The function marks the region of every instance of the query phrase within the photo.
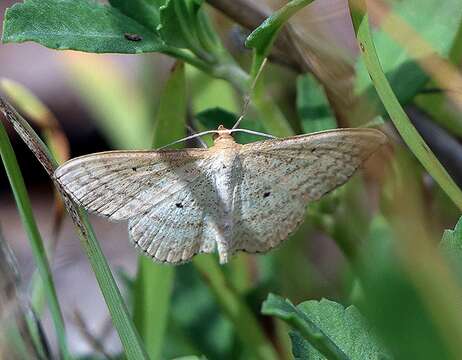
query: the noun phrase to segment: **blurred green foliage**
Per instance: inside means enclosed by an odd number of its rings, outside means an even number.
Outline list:
[[[190,358],[227,359],[281,358],[312,359],[458,359],[462,351],[462,264],[462,224],[445,232],[440,244],[443,229],[457,220],[461,213],[454,207],[459,189],[455,184],[448,197],[433,183],[429,184],[420,161],[432,175],[441,165],[438,158],[425,162],[430,152],[412,157],[404,146],[391,138],[391,144],[363,173],[316,204],[309,205],[305,223],[280,247],[263,256],[238,255],[227,265],[220,268],[214,255],[199,255],[193,262],[175,268],[151,263],[151,259],[140,257],[137,275],[128,281],[130,313],[151,357],[171,359],[193,354]],[[256,83],[252,83],[265,58],[271,53],[277,35],[293,15],[312,1],[292,0],[270,17],[248,37],[247,43],[252,49],[252,67],[246,72],[240,64],[250,61],[236,58],[224,47],[202,0],[110,0],[107,6],[90,0],[28,0],[10,8],[5,15],[3,42],[34,41],[54,49],[73,49],[89,52],[141,53],[160,52],[181,60],[171,72],[157,99],[139,85],[140,78],[127,79],[121,70],[102,59],[69,55],[65,59],[69,78],[96,119],[103,133],[114,148],[160,147],[186,135],[186,123],[199,131],[215,129],[222,124],[230,129],[242,111],[238,105],[245,94],[252,98],[252,105],[241,124],[242,128],[284,136],[330,129],[337,126],[336,114],[330,104],[329,84],[319,82],[316,73],[289,77],[276,65],[269,63]],[[457,121],[460,111],[446,93],[440,92],[437,99],[419,93],[426,86],[440,85],[425,66],[427,57],[433,55],[461,62],[454,54],[462,42],[462,10],[458,0],[388,1],[389,13],[397,16],[414,31],[406,44],[391,30],[386,15],[371,34],[365,8],[354,8],[363,1],[350,1],[355,27],[365,56],[356,60],[357,75],[353,80],[358,102],[365,104],[354,125],[371,123],[379,113],[388,123],[389,117],[408,128],[403,137],[407,144],[426,145],[416,132],[411,131],[401,106],[413,101],[425,109],[431,104],[441,104],[430,112],[436,123],[444,124],[449,136],[461,136]],[[237,142],[244,143],[261,140],[250,134],[236,134]],[[419,52],[411,47],[421,41],[430,46]],[[155,60],[148,59],[144,64],[151,71]],[[376,49],[380,62],[370,61]],[[452,116],[442,113],[450,103]],[[137,333],[126,323],[127,333]],[[126,305],[115,299],[122,308]]]

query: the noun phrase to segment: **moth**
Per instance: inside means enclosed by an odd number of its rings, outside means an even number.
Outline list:
[[[89,211],[115,221],[127,220],[130,241],[155,261],[176,264],[188,261],[196,254],[218,251],[220,263],[226,263],[238,250],[252,253],[265,252],[277,246],[292,233],[303,220],[308,202],[315,201],[346,182],[364,162],[386,142],[386,136],[378,130],[355,128],[338,129],[285,138],[275,138],[242,145],[235,142],[233,133],[244,129],[226,129],[221,125],[215,132],[214,145],[209,148],[193,148],[178,150],[112,151],[92,154],[72,159],[58,168],[54,175],[57,182],[74,201]]]

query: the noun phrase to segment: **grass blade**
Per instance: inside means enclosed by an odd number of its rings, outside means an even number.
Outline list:
[[[48,107],[37,97],[25,87],[19,83],[2,77],[0,80],[0,88],[24,115],[39,128],[46,144],[54,157],[60,163],[69,159],[70,155],[69,143],[57,119]],[[59,233],[64,215],[64,206],[57,190],[55,189],[53,229],[53,234],[51,240],[47,245],[47,252],[50,263],[53,263],[53,257],[58,241]],[[45,302],[44,288],[40,276],[37,271],[33,275],[30,282],[32,291],[32,306],[36,314],[40,317],[43,313]]]
[[[103,254],[90,223],[85,212],[64,195],[63,197],[67,209],[74,223],[76,231],[79,237],[94,272],[104,298],[108,307],[114,326],[118,333],[127,358],[135,360],[142,359],[149,359],[139,336],[134,326],[106,259]],[[15,129],[28,146],[51,177],[57,165],[56,161],[51,155],[48,149],[31,127],[4,99],[0,97],[0,109],[4,114],[7,120],[10,121]]]
[[[14,196],[17,205],[21,220],[26,231],[37,267],[43,282],[58,341],[61,354],[65,359],[71,359],[67,346],[65,328],[62,314],[57,297],[56,292],[52,278],[50,266],[46,254],[45,248],[41,237],[33,214],[31,205],[24,182],[16,157],[3,124],[0,123],[0,153]]]

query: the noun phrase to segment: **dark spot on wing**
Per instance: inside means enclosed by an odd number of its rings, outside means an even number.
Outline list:
[[[139,34],[125,33],[124,36],[127,40],[131,41],[135,41],[137,42],[142,40],[143,39],[142,36],[138,35]]]
[[[271,193],[269,192],[265,192],[263,195],[264,198],[268,198],[266,197],[270,196]]]
[[[184,207],[182,203],[177,203],[174,205],[178,208],[183,208]]]
[[[132,167],[132,171],[137,171],[137,168],[136,167]]]

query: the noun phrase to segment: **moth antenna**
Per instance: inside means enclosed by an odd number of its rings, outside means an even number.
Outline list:
[[[248,92],[244,97],[244,103],[242,108],[241,113],[238,119],[231,129],[232,130],[238,128],[238,127],[243,119],[247,114],[249,105],[251,100],[251,95],[253,92],[256,86],[256,84],[260,76],[267,61],[267,58],[265,58],[260,66]]]
[[[161,150],[166,148],[172,145],[186,141],[192,139],[199,138],[199,137],[207,134],[216,133],[219,131],[217,130],[207,130],[209,131],[205,131],[180,139],[175,141],[161,147],[155,150]]]
[[[277,137],[264,133],[250,130],[246,129],[233,129],[232,128],[231,133],[236,132],[242,132],[251,134],[265,137],[273,139],[276,139]]]
[[[186,127],[190,133],[194,135],[198,133],[197,132],[192,126],[188,125],[186,125]],[[203,148],[208,148],[207,144],[203,141],[201,137],[198,137],[197,139],[199,143],[200,143]]]

